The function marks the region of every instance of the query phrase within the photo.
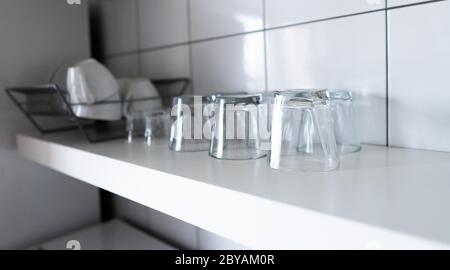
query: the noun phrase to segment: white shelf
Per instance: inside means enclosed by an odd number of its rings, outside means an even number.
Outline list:
[[[445,153],[365,145],[362,152],[343,157],[339,170],[327,173],[302,173],[268,169],[266,159],[251,161],[228,161],[209,158],[206,152],[176,153],[168,150],[166,142],[157,141],[149,148],[142,142],[127,144],[123,139],[97,144],[88,144],[76,133],[68,132],[43,137],[26,135],[17,135],[18,151],[22,156],[55,170],[117,194],[252,248],[258,249],[387,248],[450,248],[450,153]]]
[[[137,229],[119,220],[112,220],[108,222],[95,225],[45,242],[35,247],[34,249],[47,250],[68,250],[67,245],[69,241],[77,240],[80,245],[80,250],[175,250],[175,248],[157,239],[152,237]]]

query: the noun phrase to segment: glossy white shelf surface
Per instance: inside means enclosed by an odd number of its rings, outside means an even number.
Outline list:
[[[76,133],[69,132],[47,136],[17,135],[18,151],[22,156],[55,170],[117,194],[237,242],[254,249],[335,249],[348,248],[419,249],[450,248],[450,153],[446,153],[365,145],[360,153],[351,154],[342,158],[341,167],[336,171],[325,173],[303,173],[270,169],[265,159],[249,161],[230,161],[213,159],[204,152],[189,152],[179,153],[168,150],[167,142],[157,141],[149,148],[140,140],[128,145],[123,139],[90,145]]]

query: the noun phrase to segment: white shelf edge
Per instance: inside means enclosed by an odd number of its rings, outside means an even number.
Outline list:
[[[450,245],[419,237],[302,208],[231,190],[137,165],[64,145],[25,135],[17,135],[17,150],[23,157],[67,175],[134,201],[239,243],[252,249],[422,249],[449,249]]]

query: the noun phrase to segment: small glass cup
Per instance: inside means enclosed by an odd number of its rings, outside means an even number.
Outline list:
[[[276,93],[274,99],[272,121],[271,150],[269,156],[270,167],[276,169],[286,169],[302,171],[329,171],[335,169],[339,166],[339,161],[337,155],[337,150],[333,127],[333,122],[328,91],[320,90],[316,91],[289,91]]]
[[[169,143],[169,149],[180,152],[187,151],[206,151],[209,149],[211,124],[211,100],[215,96],[204,96],[186,95],[173,98],[171,114],[172,119]]]
[[[146,111],[145,114],[145,129],[144,136],[146,144],[150,146],[153,138],[161,139],[169,137],[170,129],[170,115],[167,110],[161,109],[162,110]]]
[[[168,135],[168,131],[170,124],[170,115],[166,110],[162,109],[157,110],[143,111],[138,111],[130,112],[126,114],[126,119],[127,121],[126,128],[128,136],[127,137],[127,142],[132,143],[136,137],[144,137],[147,145],[151,145],[151,138],[162,138]]]
[[[128,112],[126,115],[126,123],[127,139],[128,143],[132,143],[134,139],[134,138],[142,136],[144,134],[145,126],[145,113],[142,111],[137,111],[133,112]]]
[[[353,100],[351,91],[341,90],[330,90],[329,93],[330,93],[331,109],[333,117],[334,129],[338,151],[340,154],[344,154],[356,152],[361,149],[361,144],[355,127],[355,123],[353,109]]]
[[[269,148],[267,142],[269,142],[270,134],[268,130],[268,117],[266,100],[262,94],[256,94],[252,95],[237,95],[215,96],[214,105],[214,115],[211,136],[211,142],[209,152],[210,156],[220,159],[242,160],[249,159],[255,159],[265,157]]]

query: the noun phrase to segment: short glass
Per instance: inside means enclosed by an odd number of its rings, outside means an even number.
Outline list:
[[[341,90],[330,90],[329,93],[330,93],[331,109],[333,117],[334,129],[336,140],[338,152],[341,154],[351,153],[359,151],[361,148],[361,144],[357,132],[355,125],[354,115],[353,108],[353,99],[351,91]]]
[[[322,90],[316,91],[288,91],[276,93],[274,99],[272,121],[271,148],[269,156],[270,167],[276,169],[286,169],[302,171],[329,171],[335,169],[339,166],[339,161],[337,155],[337,149],[333,126],[333,119],[331,113],[330,96],[328,91]]]
[[[209,149],[211,124],[211,99],[215,98],[212,96],[204,96],[186,95],[173,98],[171,113],[171,128],[169,140],[169,149],[180,152],[187,151],[206,151]]]
[[[243,160],[260,158],[266,156],[269,149],[270,132],[268,128],[269,125],[267,99],[265,99],[263,94],[254,94],[250,95],[238,95],[214,96],[214,114],[209,152],[210,156],[220,159]]]
[[[128,136],[127,135],[127,140],[129,143],[133,142],[135,138],[140,137],[144,137],[147,144],[151,146],[152,138],[164,138],[168,136],[170,127],[170,116],[168,111],[163,109],[157,109],[159,110],[142,111],[138,111],[130,112],[126,114],[126,119],[127,121],[126,128]]]
[[[147,145],[151,145],[153,138],[159,139],[168,138],[170,131],[170,113],[166,110],[155,110],[151,111],[146,111],[145,116],[145,130],[144,135],[145,141]]]
[[[135,138],[137,137],[141,137],[144,135],[145,129],[145,115],[143,111],[135,111],[133,112],[129,112],[125,115],[126,117],[126,123],[127,139],[128,143],[132,143]]]

